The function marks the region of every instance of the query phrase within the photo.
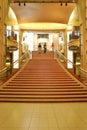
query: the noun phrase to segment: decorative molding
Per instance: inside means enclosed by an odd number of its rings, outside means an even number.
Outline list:
[[[60,2],[65,3],[77,3],[79,1],[77,0],[9,0],[11,4],[12,3],[62,3]]]

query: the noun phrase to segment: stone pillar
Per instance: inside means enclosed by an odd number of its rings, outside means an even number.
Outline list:
[[[67,57],[67,30],[65,30],[64,33],[64,56]]]
[[[81,12],[82,19],[81,32],[81,67],[86,70],[87,70],[87,28],[86,30],[87,26],[87,18],[86,17],[87,13],[86,15],[87,9],[86,4],[86,0],[81,0],[83,1],[79,0],[78,2]]]
[[[22,55],[22,43],[23,31],[20,30],[19,33],[19,60]],[[20,62],[19,65],[20,67]]]
[[[6,57],[6,34],[5,36],[6,32],[6,27],[5,22],[5,18],[7,14],[6,14],[8,11],[8,6],[9,8],[8,4],[8,0],[0,0],[0,70],[5,67]]]
[[[38,37],[36,36],[38,36],[35,32],[34,34],[34,38],[33,42],[34,40],[33,45],[34,51],[37,51],[38,49]]]
[[[58,45],[59,45],[58,41],[59,37],[59,34],[58,33],[54,33],[53,36],[53,41],[55,48],[54,46],[55,50],[59,50]]]

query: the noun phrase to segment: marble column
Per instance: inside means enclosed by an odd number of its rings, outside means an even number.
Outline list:
[[[6,57],[6,31],[5,18],[7,14],[8,10],[8,6],[9,8],[8,4],[8,0],[0,0],[0,70],[4,68],[5,67]]]
[[[81,0],[83,1],[79,0],[78,4],[79,4],[80,9],[82,18],[81,31],[81,67],[86,70],[87,70],[87,9],[86,0]]]
[[[20,30],[19,33],[19,60],[22,55],[22,43],[23,31]],[[20,64],[19,62],[19,66],[20,68]]]

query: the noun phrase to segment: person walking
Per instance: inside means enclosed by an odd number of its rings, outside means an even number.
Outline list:
[[[40,55],[42,47],[40,43],[39,43],[38,48],[38,52]]]
[[[52,51],[54,51],[54,43],[52,43],[51,48],[52,46]]]
[[[45,54],[47,50],[46,46],[46,43],[44,43],[43,49],[44,47],[44,52]]]

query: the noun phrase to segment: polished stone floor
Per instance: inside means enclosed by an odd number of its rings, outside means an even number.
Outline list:
[[[0,130],[87,130],[87,103],[0,103]]]

